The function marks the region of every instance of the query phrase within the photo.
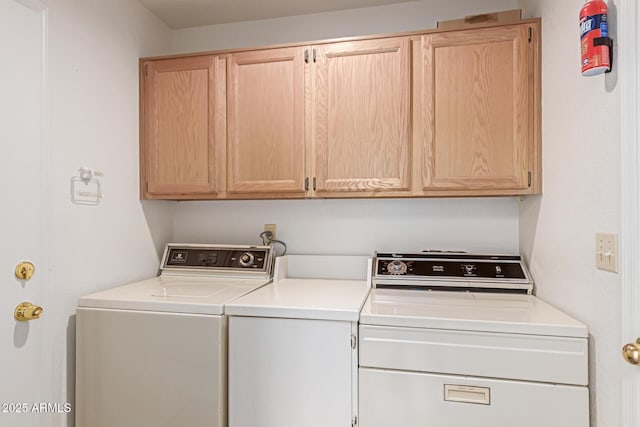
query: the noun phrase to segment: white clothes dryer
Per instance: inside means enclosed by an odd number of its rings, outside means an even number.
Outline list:
[[[269,246],[245,246],[169,244],[163,254],[160,276],[81,297],[77,308],[76,351],[76,427],[168,427],[198,426],[223,427],[227,425],[227,320],[225,304],[271,282],[273,253]]]
[[[440,427],[481,426],[506,427],[516,425],[524,427],[589,427],[588,354],[588,332],[586,326],[533,295],[533,282],[521,257],[432,252],[428,253],[376,253],[374,258],[373,289],[361,312],[359,338],[359,427],[385,427],[391,425],[410,427],[432,425]]]

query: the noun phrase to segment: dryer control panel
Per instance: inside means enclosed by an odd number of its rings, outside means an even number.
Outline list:
[[[525,265],[520,256],[514,255],[486,255],[478,254],[429,252],[415,253],[377,253],[374,258],[374,266],[373,279],[375,287],[401,287],[415,289],[448,290],[461,290],[507,292],[512,291],[530,293],[532,289],[532,282]]]

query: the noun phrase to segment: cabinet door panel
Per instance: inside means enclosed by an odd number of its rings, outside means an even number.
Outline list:
[[[229,173],[228,192],[248,193],[303,192],[304,146],[304,86],[304,48],[286,48],[233,54],[230,58],[229,71],[229,103],[228,107],[229,121],[229,156],[228,163]]]
[[[315,127],[314,137],[315,171],[318,192],[345,191],[408,190],[410,171],[409,165],[410,145],[410,55],[408,38],[392,38],[387,39],[329,44],[317,47],[317,66],[315,74],[315,99],[314,103]]]
[[[352,365],[353,350],[349,344],[351,337],[351,322],[320,320],[229,316],[228,381],[229,427],[346,427],[352,425],[352,398],[354,391]]]
[[[432,190],[479,189],[509,189],[522,190],[528,187],[528,174],[531,169],[533,140],[530,121],[532,105],[531,77],[533,73],[528,48],[528,27],[524,25],[426,35],[424,39],[424,111],[425,129],[423,169],[423,188]]]
[[[146,158],[146,192],[153,195],[190,194],[202,194],[215,193],[221,190],[220,168],[224,168],[224,120],[218,120],[217,110],[224,116],[224,109],[219,108],[221,99],[224,95],[224,63],[217,71],[218,57],[206,56],[150,61],[144,65],[145,79],[144,133],[143,158]]]

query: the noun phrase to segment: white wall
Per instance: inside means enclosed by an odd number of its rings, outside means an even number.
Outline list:
[[[518,251],[518,209],[516,200],[508,198],[486,199],[372,200],[316,200],[245,202],[239,201],[180,203],[174,207],[174,239],[189,242],[255,242],[265,223],[277,223],[278,237],[286,241],[292,253],[318,253],[371,254],[373,250],[381,248],[411,250],[434,249],[459,249],[513,253]],[[487,0],[479,1],[452,0],[448,1],[420,1],[384,6],[256,21],[209,26],[173,31],[173,53],[254,46],[349,36],[377,34],[434,28],[438,20],[455,19],[471,14],[516,8],[517,0]]]
[[[521,3],[529,16],[543,16],[543,88],[543,130],[543,196],[525,199],[521,206],[520,223],[520,245],[529,262],[540,297],[563,309],[588,325],[590,332],[590,367],[592,427],[621,426],[620,386],[622,359],[620,355],[620,276],[595,269],[595,233],[599,231],[618,232],[620,225],[620,143],[619,110],[620,97],[616,72],[606,76],[585,78],[580,75],[580,53],[578,23],[578,14],[584,0],[526,0]],[[610,2],[610,23],[614,40],[616,35],[615,2]]]
[[[263,20],[206,26],[173,31],[173,53],[179,53],[245,47],[256,47],[272,44],[309,41],[341,37],[379,34],[435,28],[438,20],[458,19],[467,15],[517,8],[518,0],[445,0],[437,1],[423,0],[382,6]]]
[[[518,251],[518,207],[516,199],[506,198],[472,199],[307,200],[189,202],[177,204],[174,208],[174,237],[176,241],[223,243],[260,243],[258,236],[265,223],[277,223],[277,238],[287,244],[289,253],[341,254],[370,255],[375,250],[414,250],[437,249],[460,250],[514,254]]]
[[[172,235],[169,203],[140,203],[138,195],[138,57],[169,52],[170,30],[136,1],[124,0],[101,1],[97,0],[49,0],[49,6],[51,145],[51,198],[52,202],[49,306],[45,307],[44,321],[49,322],[52,338],[52,399],[55,403],[72,401],[73,394],[75,329],[74,314],[78,297],[97,290],[155,274],[158,266],[158,250]],[[105,198],[99,207],[72,205],[69,199],[69,180],[82,164],[104,172]],[[72,425],[72,417],[52,414],[54,426]]]

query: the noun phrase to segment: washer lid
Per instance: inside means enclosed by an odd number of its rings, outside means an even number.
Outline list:
[[[163,275],[158,277],[110,289],[81,297],[78,304],[79,307],[149,311],[219,315],[224,314],[225,304],[268,283],[271,279],[234,279],[228,278],[168,276]]]
[[[587,327],[566,314],[532,295],[516,294],[433,291],[389,289],[373,289],[361,312],[360,320],[361,324],[459,330],[511,333],[584,338],[588,336]]]

